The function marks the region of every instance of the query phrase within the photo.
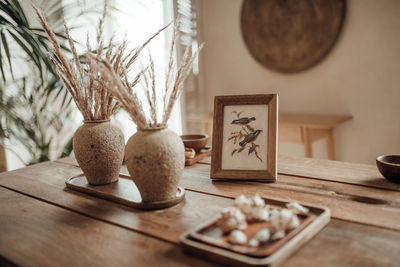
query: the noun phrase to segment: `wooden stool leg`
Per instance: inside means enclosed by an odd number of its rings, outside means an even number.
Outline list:
[[[326,140],[327,144],[327,148],[328,158],[330,160],[335,160],[335,153],[334,142],[333,133],[333,129],[330,129],[327,135],[327,139]]]
[[[8,171],[7,170],[7,164],[5,150],[3,146],[1,144],[0,146],[0,172]]]
[[[305,148],[305,157],[312,158],[312,146],[311,131],[310,129],[303,127],[302,130],[303,136],[303,140]]]

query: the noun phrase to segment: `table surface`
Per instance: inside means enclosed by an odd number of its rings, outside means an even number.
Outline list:
[[[257,193],[264,197],[294,200],[330,207],[332,216],[330,223],[310,241],[284,262],[282,266],[398,266],[400,259],[400,185],[390,183],[383,179],[374,166],[324,160],[284,157],[279,157],[278,183],[246,182],[214,182],[209,179],[210,163],[209,157],[196,165],[186,168],[180,184],[186,189],[186,199],[174,207],[156,211],[141,211],[66,189],[65,180],[82,172],[73,158],[69,158],[34,165],[21,169],[0,174],[0,265],[47,266],[215,266],[203,258],[197,258],[183,253],[179,245],[179,238],[182,233],[218,214],[221,209],[232,204],[232,198],[242,194],[250,195]],[[126,168],[122,168],[121,173],[127,174]]]

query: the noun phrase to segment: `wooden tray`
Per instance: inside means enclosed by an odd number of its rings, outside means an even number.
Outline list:
[[[105,185],[96,185],[96,186],[88,184],[86,178],[82,173],[80,175],[69,178],[66,182],[66,187],[70,189],[88,194],[97,197],[138,209],[149,210],[166,208],[175,205],[183,200],[185,195],[185,191],[180,185],[177,189],[176,197],[170,200],[153,202],[142,202],[140,193],[135,184],[128,176],[120,175],[119,181]]]
[[[246,266],[269,266],[278,264],[289,256],[320,231],[330,220],[330,213],[329,209],[305,204],[301,204],[311,210],[308,214],[299,216],[300,224],[298,227],[287,233],[285,237],[279,240],[269,242],[256,248],[245,246],[233,245],[228,242],[228,237],[216,226],[216,218],[186,233],[181,236],[181,244],[184,250],[187,252],[213,260],[223,264]],[[251,238],[259,230],[268,226],[266,221],[261,223],[253,223],[244,231],[247,236]],[[267,199],[264,198],[266,203],[274,208],[285,208],[286,201]]]
[[[205,158],[211,155],[211,150],[204,150],[196,154],[195,157],[190,159],[185,159],[185,166],[190,166]]]

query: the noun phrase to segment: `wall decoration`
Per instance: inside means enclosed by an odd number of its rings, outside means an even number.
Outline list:
[[[216,96],[214,104],[213,145],[212,155],[211,178],[216,179],[254,179],[276,181],[276,175],[277,117],[277,94],[268,94],[266,95],[246,95],[224,96]]]
[[[241,15],[241,29],[243,38],[246,45],[251,54],[259,63],[268,68],[277,71],[287,73],[293,73],[305,70],[315,65],[325,57],[334,45],[340,33],[344,21],[346,6],[346,0],[326,0],[322,1],[310,0],[295,1],[293,0],[244,0]]]

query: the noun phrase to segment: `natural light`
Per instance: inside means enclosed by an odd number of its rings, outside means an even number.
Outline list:
[[[109,1],[108,15],[105,25],[105,35],[107,39],[113,36],[117,40],[127,40],[131,49],[145,42],[150,36],[169,23],[174,20],[172,0],[162,1],[155,0],[137,1],[132,1],[126,0],[117,2],[113,1]],[[173,27],[172,25],[151,42],[147,49],[143,51],[141,60],[142,64],[148,64],[148,53],[150,51],[158,73],[166,73],[168,54],[171,41]],[[113,122],[121,128],[127,141],[131,135],[136,132],[136,126],[125,111],[122,110],[117,113]],[[85,15],[85,17],[68,22],[68,26],[80,25],[89,23],[93,24],[92,29],[89,33],[92,42],[95,42],[96,31],[95,28],[99,14],[93,15]],[[175,107],[168,124],[169,128],[180,134],[182,133],[180,101]],[[76,39],[81,39],[87,35],[87,27],[78,27],[72,33]],[[159,86],[157,90],[161,90],[164,83],[164,77],[156,76],[156,82]],[[82,120],[81,114],[76,111],[76,125],[79,126]],[[64,4],[74,0],[63,0]],[[133,68],[131,75],[136,74]],[[140,86],[136,90],[143,90]]]

